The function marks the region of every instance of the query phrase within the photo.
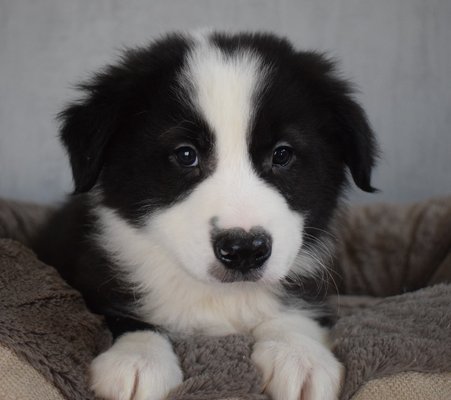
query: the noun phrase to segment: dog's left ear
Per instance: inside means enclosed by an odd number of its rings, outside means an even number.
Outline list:
[[[361,106],[358,104],[347,94],[337,100],[334,106],[334,121],[338,126],[343,157],[345,163],[348,167],[355,183],[359,188],[367,192],[374,192],[378,190],[371,186],[371,176],[378,154],[378,148],[373,131],[370,126],[365,113]]]
[[[317,97],[313,97],[323,109],[326,122],[326,129],[330,138],[341,150],[343,161],[349,169],[355,184],[361,189],[368,192],[374,192],[378,190],[371,186],[371,174],[378,155],[378,148],[374,134],[363,109],[353,98],[353,92],[352,85],[347,81],[341,78],[337,71],[335,61],[323,54],[315,52],[298,52],[299,70],[303,77],[315,82],[315,93]]]

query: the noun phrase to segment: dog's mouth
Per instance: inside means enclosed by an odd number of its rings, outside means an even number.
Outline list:
[[[243,271],[225,268],[225,267],[219,264],[216,264],[211,266],[209,270],[209,274],[218,281],[222,283],[247,282],[256,282],[262,278],[264,268],[259,268]]]

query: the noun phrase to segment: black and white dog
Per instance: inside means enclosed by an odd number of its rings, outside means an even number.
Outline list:
[[[315,312],[292,299],[296,295],[287,286],[305,276],[315,274],[317,242],[321,241],[347,182],[347,167],[357,187],[372,192],[370,178],[377,147],[362,108],[352,99],[350,85],[338,77],[332,62],[315,52],[297,52],[287,41],[269,34],[210,34],[174,34],[163,38],[144,48],[128,51],[119,63],[109,67],[81,86],[86,96],[63,111],[61,137],[69,155],[77,194],[54,217],[37,245],[41,258],[57,267],[64,278],[82,292],[91,310],[105,315],[116,338],[114,345],[94,360],[91,368],[92,386],[97,396],[109,399],[159,400],[182,381],[182,371],[165,333],[176,332],[222,335],[244,332],[254,335],[253,360],[261,370],[267,392],[276,400],[337,399],[343,369],[327,347],[327,332],[315,320]]]

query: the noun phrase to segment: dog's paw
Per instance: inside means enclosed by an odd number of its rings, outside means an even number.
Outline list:
[[[289,342],[274,340],[257,341],[254,346],[252,359],[262,372],[264,389],[274,400],[334,400],[338,399],[344,369],[329,350],[321,344],[307,337],[299,335],[296,339]]]
[[[110,400],[160,400],[166,397],[167,393],[182,382],[183,376],[177,359],[168,340],[157,333],[151,332],[135,332],[126,334],[118,339],[111,349],[100,355],[92,362],[90,370],[91,380],[91,387],[97,397]]]

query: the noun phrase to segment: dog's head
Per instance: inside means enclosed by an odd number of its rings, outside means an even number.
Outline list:
[[[155,252],[163,253],[171,268],[180,268],[201,281],[250,281],[275,282],[285,277],[296,264],[296,258],[305,243],[314,240],[327,225],[347,180],[346,167],[357,186],[366,191],[372,191],[370,178],[375,156],[375,142],[363,110],[352,98],[349,85],[336,76],[333,63],[318,53],[295,51],[286,40],[264,34],[245,34],[229,35],[214,33],[202,36],[171,35],[147,47],[127,52],[119,64],[109,67],[82,86],[87,96],[62,112],[62,139],[69,153],[77,193],[89,192],[94,186],[102,207],[121,224],[117,229],[129,230],[142,245],[143,257],[156,257]]]

